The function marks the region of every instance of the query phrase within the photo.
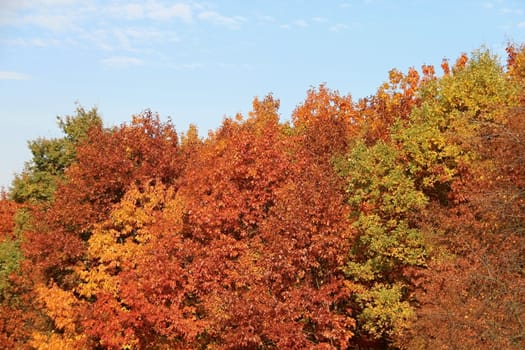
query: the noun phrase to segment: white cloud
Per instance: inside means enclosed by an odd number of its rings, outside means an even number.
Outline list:
[[[22,73],[10,71],[0,71],[0,80],[27,80],[31,79],[30,76],[27,75]]]
[[[319,23],[323,23],[328,21],[327,18],[321,17],[314,17],[313,16],[312,21]]]
[[[174,42],[179,41],[179,39],[175,32],[169,31],[162,31],[150,28],[138,28],[130,27],[132,28],[118,29],[120,31],[130,39],[132,40],[147,41],[167,41]]]
[[[194,70],[201,69],[205,67],[205,64],[203,63],[196,62],[192,63],[178,63],[173,66],[174,69],[181,70]]]
[[[178,42],[180,40],[176,33],[171,31],[162,31],[150,28],[117,28],[112,30],[117,42],[115,47],[129,51],[136,51],[136,48],[156,42]]]
[[[113,56],[101,60],[100,62],[105,66],[111,68],[126,68],[134,66],[138,66],[143,64],[143,61],[140,59],[135,57],[125,56]]]
[[[303,27],[303,28],[308,26],[308,23],[303,19],[298,19],[293,22],[294,25],[299,27]]]
[[[338,24],[332,25],[329,29],[334,32],[338,32],[349,29],[350,27],[348,25],[339,23]]]
[[[275,22],[275,17],[267,15],[261,15],[257,16],[258,19],[262,21],[269,22]]]
[[[520,16],[521,15],[524,13],[523,10],[524,9],[516,8],[512,8],[504,7],[506,8],[502,8],[500,11],[505,14],[516,15]]]
[[[53,15],[47,14],[38,14],[36,15],[28,15],[21,18],[20,22],[24,24],[29,24],[42,27],[54,31],[64,31],[72,28],[75,21],[75,17],[71,15],[63,15],[57,14]]]
[[[0,39],[0,43],[11,46],[20,46],[27,47],[31,46],[42,47],[46,47],[59,45],[62,41],[55,39],[33,38],[29,39],[18,37],[16,38]]]
[[[187,22],[192,22],[192,8],[190,5],[183,3],[179,3],[171,5],[165,5],[164,3],[157,1],[149,1],[142,3],[143,2],[123,4],[115,4],[109,7],[108,10],[111,15],[118,18],[124,18],[130,20],[135,20],[147,18],[157,21],[165,21],[177,18]]]
[[[199,13],[198,18],[202,20],[209,21],[215,24],[225,26],[231,29],[239,29],[243,22],[247,21],[244,17],[238,16],[225,16],[213,11],[207,11]]]
[[[150,19],[156,21],[166,21],[178,18],[183,21],[192,22],[192,5],[184,3],[178,3],[172,4],[168,1],[152,0],[148,1],[127,3],[120,2],[94,2],[90,0],[0,0],[0,25],[9,25],[38,26],[55,32],[76,29],[87,23],[91,25],[95,22],[99,21],[103,23],[110,19],[120,18],[131,20]]]
[[[293,21],[292,22],[279,25],[279,28],[288,30],[294,27],[299,28],[305,28],[309,26],[309,24],[306,20],[302,19],[297,19]],[[318,18],[317,22],[321,22],[322,21],[321,18]],[[313,19],[311,20],[315,21],[317,20]]]
[[[139,19],[144,18],[144,6],[139,4],[127,4],[125,5],[120,7],[116,7],[111,10],[117,13],[118,13],[128,19]]]
[[[47,7],[60,6],[73,5],[82,1],[87,2],[84,0],[2,0],[2,9],[13,9],[35,7],[33,8],[40,7]]]
[[[525,28],[525,21],[523,22],[518,23],[518,25],[517,26],[521,28]]]
[[[0,33],[4,28],[8,36],[0,37],[0,45],[27,47],[36,47],[71,46],[85,50],[95,49],[106,54],[101,61],[105,66],[126,66],[142,64],[141,60],[137,58],[146,55],[158,54],[174,43],[180,42],[182,36],[178,33],[184,33],[184,27],[179,25],[175,33],[171,22],[188,23],[198,19],[200,24],[209,23],[231,29],[240,29],[248,19],[240,16],[227,16],[212,8],[208,3],[200,3],[193,0],[19,0],[0,0]],[[26,29],[23,36],[16,34],[19,28]],[[263,20],[274,21],[273,17],[266,16]]]
[[[70,5],[79,2],[78,0],[41,0],[41,3],[48,5],[56,6],[57,5]]]
[[[192,19],[192,10],[190,5],[180,3],[169,6],[165,6],[159,3],[153,3],[148,3],[147,10],[147,17],[157,20],[168,20],[174,18],[179,18],[189,23]]]
[[[172,43],[179,42],[180,38],[176,32],[168,30],[162,30],[155,27],[146,27],[134,26],[132,27],[111,27],[89,31],[84,30],[78,34],[81,41],[88,44],[88,47],[92,45],[99,49],[112,52],[116,51],[139,52],[143,53],[150,50],[156,45],[166,45]]]
[[[39,27],[49,31],[58,32],[70,31],[77,28],[79,23],[88,17],[89,12],[93,12],[94,8],[88,1],[68,0],[47,0],[24,1],[16,2],[11,0],[7,0],[6,4],[2,3],[0,6],[0,25],[7,26]]]
[[[31,46],[42,47],[57,46],[61,44],[61,41],[57,39],[36,38],[35,38],[28,40],[28,44]]]
[[[96,48],[107,51],[112,51],[116,49],[116,45],[111,42],[110,34],[108,30],[104,29],[95,29],[90,31],[82,30],[79,34],[80,39],[88,45],[86,46],[94,45]]]

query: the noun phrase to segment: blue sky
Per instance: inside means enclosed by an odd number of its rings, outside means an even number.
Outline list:
[[[330,88],[357,98],[373,94],[393,67],[404,71],[411,66],[419,67],[423,64],[439,65],[443,57],[453,60],[462,52],[469,52],[483,45],[501,55],[507,41],[525,43],[525,1],[521,0],[347,0],[303,1],[299,0],[205,1],[131,0],[0,0],[0,186],[9,186],[15,173],[22,171],[24,162],[30,159],[26,141],[40,137],[54,137],[59,135],[55,117],[74,113],[76,101],[87,108],[97,105],[107,127],[129,121],[131,116],[148,108],[159,113],[164,118],[170,116],[180,132],[185,131],[190,123],[197,124],[202,135],[219,126],[223,117],[249,112],[253,98],[271,93],[281,100],[282,120],[288,119],[292,111],[305,98],[307,89],[325,83]]]

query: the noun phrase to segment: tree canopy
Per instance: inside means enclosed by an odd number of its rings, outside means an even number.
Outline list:
[[[453,64],[444,59],[439,73],[429,64],[403,72],[393,69],[375,94],[357,101],[324,85],[310,89],[287,123],[280,120],[279,100],[272,95],[254,99],[251,113],[225,118],[221,126],[202,138],[193,124],[185,133],[177,131],[173,122],[147,110],[121,125],[106,128],[96,108],[88,110],[78,106],[74,115],[57,119],[63,138],[29,140],[32,158],[0,199],[0,348],[22,349],[521,349],[525,347],[525,88],[525,46],[508,45],[506,63],[484,48],[460,56]]]

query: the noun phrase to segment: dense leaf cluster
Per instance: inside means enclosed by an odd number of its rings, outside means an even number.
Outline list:
[[[525,47],[509,46],[506,66],[485,49],[461,57],[452,65],[444,60],[440,77],[430,65],[404,73],[394,70],[373,96],[355,101],[323,86],[310,90],[287,123],[279,120],[279,101],[271,95],[254,100],[252,113],[225,119],[220,127],[202,139],[193,125],[186,133],[178,133],[171,121],[164,122],[149,110],[133,117],[130,123],[106,129],[96,110],[77,109],[76,114],[58,120],[64,137],[29,141],[33,158],[0,199],[0,348],[27,349],[519,349],[525,346]]]

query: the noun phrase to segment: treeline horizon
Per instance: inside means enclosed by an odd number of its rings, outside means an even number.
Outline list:
[[[525,45],[509,44],[505,63],[485,47],[443,63],[438,69],[428,64],[402,72],[394,68],[374,95],[355,100],[323,85],[310,89],[287,121],[280,120],[278,99],[271,94],[255,99],[250,113],[226,118],[218,128],[201,137],[193,124],[183,133],[148,109],[119,126],[106,127],[96,108],[77,107],[75,114],[57,119],[62,137],[29,140],[32,158],[0,197],[0,348],[11,349],[521,349],[525,348]]]

